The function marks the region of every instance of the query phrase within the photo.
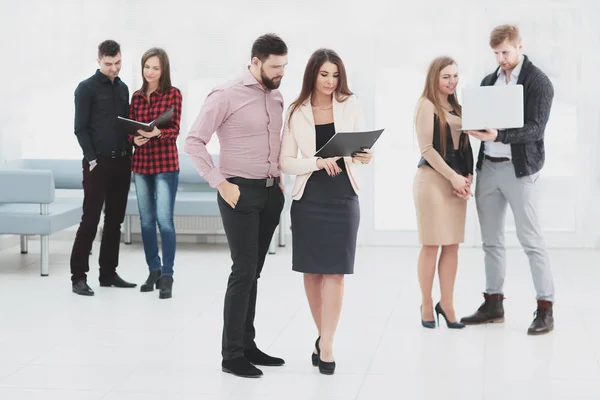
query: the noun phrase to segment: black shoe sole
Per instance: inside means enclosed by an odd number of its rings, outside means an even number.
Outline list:
[[[107,287],[124,288],[133,288],[137,287],[137,284],[130,286],[119,286],[112,284],[104,283],[100,283],[99,286],[103,287]]]
[[[326,375],[334,375],[334,371],[331,371],[319,370],[320,373]]]
[[[94,296],[95,293],[79,292],[75,290],[72,290],[72,292],[78,295],[85,296],[89,297]]]
[[[459,322],[465,325],[480,325],[492,323],[504,323],[505,321],[504,317],[499,317],[501,318],[495,318],[479,322],[469,322],[462,320]]]
[[[172,294],[165,295],[161,294],[159,294],[159,299],[168,299],[172,298]]]
[[[227,368],[223,367],[222,366],[222,371],[226,373],[232,374],[232,375],[245,378],[259,378],[263,375],[261,374],[257,375],[253,375],[239,374],[235,373]]]
[[[284,366],[285,364],[285,362],[281,363],[272,363],[268,364],[264,363],[256,363],[249,361],[252,364],[256,366],[271,367],[275,367]]]
[[[256,366],[257,366],[276,367],[285,365],[285,361],[283,361],[275,363],[276,362],[270,363],[266,363],[254,362],[250,359],[247,357],[245,358],[252,364]]]
[[[546,331],[538,332],[533,331],[529,331],[526,333],[530,336],[538,336],[545,335],[551,333],[554,329],[554,327],[552,327],[552,328]]]

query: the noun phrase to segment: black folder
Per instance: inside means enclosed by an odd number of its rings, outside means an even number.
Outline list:
[[[371,149],[382,133],[385,129],[379,129],[379,130],[359,132],[338,132],[320,149],[315,154],[316,157],[326,158],[337,157],[351,156],[355,153],[360,152],[364,149]]]
[[[139,135],[137,132],[139,130],[143,130],[149,132],[153,130],[155,126],[160,128],[161,126],[163,127],[168,124],[171,120],[173,115],[174,107],[171,107],[166,111],[154,120],[148,123],[141,122],[118,116],[116,123],[116,128],[117,130],[125,133]]]

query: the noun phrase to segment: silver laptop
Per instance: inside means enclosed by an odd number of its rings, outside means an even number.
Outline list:
[[[485,128],[498,129],[521,128],[524,124],[523,85],[509,85],[507,86],[488,86],[464,88],[462,92],[462,130],[484,130]]]

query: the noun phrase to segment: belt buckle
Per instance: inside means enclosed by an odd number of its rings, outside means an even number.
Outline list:
[[[274,184],[275,179],[271,177],[266,179],[266,187],[272,187]]]

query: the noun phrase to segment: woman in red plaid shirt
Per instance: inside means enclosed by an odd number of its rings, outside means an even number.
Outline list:
[[[132,160],[132,169],[140,214],[142,237],[145,255],[149,270],[148,280],[140,287],[142,292],[153,291],[155,285],[160,290],[159,299],[172,298],[173,270],[176,246],[176,236],[173,215],[179,175],[179,160],[176,142],[179,134],[182,105],[182,96],[180,91],[171,85],[169,61],[166,51],[159,48],[152,48],[141,57],[143,83],[142,88],[133,94],[129,111],[129,118],[142,122],[150,122],[172,107],[174,111],[170,123],[160,128],[154,127],[153,132],[138,131],[138,135],[131,135],[130,139],[135,145]],[[161,234],[162,254],[162,263],[159,255],[156,228],[157,223]]]

